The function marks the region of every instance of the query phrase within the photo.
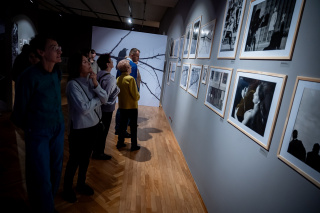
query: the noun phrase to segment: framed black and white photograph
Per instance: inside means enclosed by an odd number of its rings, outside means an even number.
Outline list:
[[[303,10],[305,0],[255,0],[251,2],[247,18],[240,54],[240,59],[276,59],[291,60],[295,43]]]
[[[246,0],[227,0],[221,33],[217,59],[235,59],[236,55],[236,53],[239,41],[240,33],[246,4]]]
[[[320,155],[319,157],[320,143],[319,139],[320,137],[320,113],[319,109],[320,103],[320,79],[297,76],[295,87],[291,100],[289,109],[278,152],[278,158],[283,161],[318,187],[320,188]]]
[[[214,36],[216,19],[213,20],[205,25],[201,26],[200,31],[198,44],[197,53],[197,58],[210,58],[211,56],[212,47]]]
[[[181,66],[182,62],[183,54],[184,40],[184,36],[181,36],[180,38],[179,47],[179,51],[178,55],[177,66]]]
[[[180,43],[180,38],[178,38],[174,40],[173,54],[172,58],[178,58]]]
[[[191,38],[193,24],[192,22],[188,24],[186,28],[184,43],[183,54],[183,58],[188,58],[189,54],[189,53]]]
[[[196,54],[197,50],[199,36],[200,32],[201,22],[201,17],[203,16],[200,16],[194,20],[193,23],[193,28],[191,37],[190,46],[189,54],[189,58],[196,58]]]
[[[191,64],[188,80],[189,78],[187,86],[188,85],[187,89],[188,93],[189,93],[196,98],[198,97],[198,93],[200,84],[201,77],[202,65]]]
[[[170,80],[173,81],[175,80],[176,66],[176,62],[171,62],[170,71]]]
[[[225,113],[227,99],[229,91],[230,83],[233,69],[231,68],[210,67],[209,73],[209,77],[204,104],[216,113],[223,118]]]
[[[208,65],[203,65],[203,69],[202,73],[201,82],[202,84],[206,84],[207,79],[207,75],[209,67]]]
[[[185,90],[187,90],[187,86],[188,80],[190,69],[190,64],[184,63],[183,63],[181,72],[180,83],[180,87],[184,89]]]
[[[172,59],[173,56],[174,48],[174,42],[173,38],[170,38],[169,43],[169,55]]]
[[[229,109],[228,122],[237,128],[265,149],[269,150],[270,145],[280,105],[287,76],[286,75],[256,71],[242,70],[237,70],[236,78],[234,84],[231,103]]]
[[[171,66],[171,62],[170,62],[166,64],[167,75],[166,79],[167,81],[167,85],[171,84],[170,83],[170,74]]]

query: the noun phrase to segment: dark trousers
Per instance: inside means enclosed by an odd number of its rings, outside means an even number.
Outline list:
[[[131,140],[132,146],[137,146],[137,125],[138,113],[138,109],[120,109],[120,133],[118,139],[118,144],[123,144],[124,142],[125,135],[127,126],[128,124],[128,120],[130,119]]]
[[[120,109],[118,108],[116,113],[115,126],[115,130],[116,132],[120,131]],[[128,121],[127,125],[129,125],[130,121],[130,119],[128,119]],[[127,131],[127,126],[126,129]]]
[[[26,158],[26,182],[29,200],[32,208],[32,212],[54,212],[54,197],[59,188],[62,169],[64,144],[64,125],[63,123],[52,128],[42,129],[26,129],[25,132]]]
[[[104,152],[106,140],[110,126],[112,118],[112,116],[113,112],[102,112],[102,122],[104,126],[104,129],[103,129],[101,134],[97,134],[99,135],[99,138],[94,145],[93,152],[93,154],[103,154]]]
[[[93,142],[98,139],[97,134],[98,136],[99,126],[98,124],[92,127],[81,129],[73,129],[71,128],[69,136],[69,159],[66,168],[64,180],[64,190],[71,190],[73,185],[73,181],[76,171],[79,166],[77,185],[81,185],[85,184],[87,170],[89,165],[90,157],[92,152],[93,146]]]

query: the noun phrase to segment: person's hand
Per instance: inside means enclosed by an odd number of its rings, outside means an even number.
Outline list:
[[[89,78],[93,80],[92,81],[94,85],[95,88],[98,86],[97,75],[92,71],[91,70]]]
[[[248,91],[248,87],[247,87],[243,88],[243,90],[241,92],[242,97],[243,99],[246,95]]]
[[[253,112],[252,111],[254,110],[251,109],[249,110],[247,110],[244,114],[244,118],[242,122],[242,123],[246,125],[250,119],[252,116],[253,118]]]

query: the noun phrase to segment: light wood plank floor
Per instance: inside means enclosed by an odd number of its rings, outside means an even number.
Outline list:
[[[64,171],[68,157],[68,144],[67,135],[65,135],[65,149],[62,180],[60,189],[55,201],[57,210],[62,213],[67,212],[119,212],[123,213],[144,212],[207,212],[189,170],[179,146],[172,132],[169,124],[161,107],[151,107],[139,106],[138,131],[138,142],[141,147],[140,151],[130,152],[130,139],[126,139],[127,147],[120,151],[115,148],[117,137],[114,133],[114,117],[112,122],[106,144],[105,153],[112,155],[112,159],[107,161],[91,160],[87,176],[87,182],[95,191],[94,196],[77,195],[78,202],[71,204],[64,201],[61,197]],[[24,160],[25,154],[24,150],[23,133],[16,129],[8,119],[10,114],[4,112],[0,118],[0,188],[0,209],[11,209],[7,212],[27,212],[28,207],[25,183],[24,166]],[[67,116],[67,105],[63,105],[65,119]]]

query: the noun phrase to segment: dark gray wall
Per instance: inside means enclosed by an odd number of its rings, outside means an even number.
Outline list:
[[[181,148],[206,206],[209,212],[302,212],[320,212],[320,189],[276,157],[295,82],[297,76],[303,76],[320,78],[319,65],[320,33],[319,14],[320,0],[306,0],[292,60],[285,62],[277,60],[239,60],[239,51],[250,1],[247,1],[237,54],[235,60],[218,60],[217,55],[223,20],[226,0],[215,1],[203,0],[180,0],[176,7],[168,11],[160,26],[160,33],[168,34],[168,39],[175,39],[184,34],[186,25],[202,14],[202,25],[214,19],[217,19],[211,59],[184,59],[182,63],[190,63],[233,68],[230,91],[233,85],[237,69],[244,69],[283,74],[288,76],[279,113],[269,151],[266,151],[251,139],[227,122],[228,112],[231,99],[231,91],[228,96],[226,113],[223,119],[204,105],[206,85],[200,84],[198,100],[179,87],[181,68],[177,68],[175,80],[168,85],[164,82],[163,87],[162,105],[167,117],[172,119],[171,127]],[[167,63],[175,60],[167,57]]]

